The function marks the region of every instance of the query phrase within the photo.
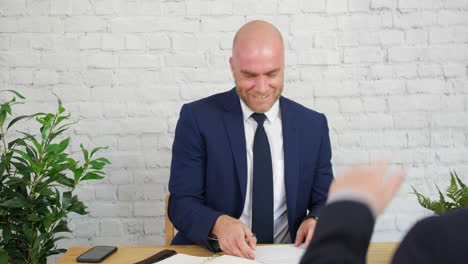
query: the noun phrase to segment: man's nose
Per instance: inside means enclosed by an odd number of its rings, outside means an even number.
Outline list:
[[[257,82],[255,87],[255,91],[260,94],[264,94],[267,90],[267,80],[264,76],[260,76],[257,78]]]

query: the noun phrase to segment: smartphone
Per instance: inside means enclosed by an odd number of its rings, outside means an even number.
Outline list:
[[[95,246],[77,257],[76,262],[98,263],[102,261],[108,256],[117,250],[117,247],[113,246]]]

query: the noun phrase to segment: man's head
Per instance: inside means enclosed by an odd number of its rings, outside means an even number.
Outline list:
[[[283,89],[284,69],[284,50],[283,41],[280,32],[273,25],[263,21],[252,21],[240,28],[235,37],[233,43],[233,51],[230,60],[230,64],[236,86],[237,93],[249,108],[255,112],[260,113],[267,112],[281,95]]]

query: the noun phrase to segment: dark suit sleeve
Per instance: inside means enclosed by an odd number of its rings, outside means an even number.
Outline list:
[[[429,264],[436,263],[468,263],[468,251],[465,249],[468,241],[468,230],[467,226],[468,218],[468,209],[460,209],[446,214],[442,216],[433,216],[420,221],[410,229],[401,243],[394,256],[392,263],[404,264],[421,263]]]
[[[410,229],[401,243],[394,256],[392,263],[401,263],[399,264],[408,263],[439,263],[433,259],[442,246],[443,247],[444,242],[440,240],[439,234],[440,230],[444,226],[434,225],[435,221],[436,222],[434,218],[428,218],[419,222]],[[443,259],[440,263],[444,262]]]
[[[330,140],[329,135],[329,130],[326,117],[322,113],[322,129],[321,138],[318,161],[316,167],[316,171],[311,200],[310,200],[308,208],[309,211],[308,216],[319,216],[320,210],[324,205],[327,199],[329,187],[333,178],[333,174],[331,160],[332,157]]]
[[[190,110],[190,105],[184,105],[181,110],[179,120],[177,124],[172,152],[171,174],[169,182],[169,190],[171,194],[170,198],[168,211],[169,217],[175,227],[193,242],[206,247],[211,250],[215,250],[208,241],[208,236],[216,220],[221,214],[221,213],[205,205],[205,171],[206,153],[205,144],[197,123]]]
[[[343,263],[365,263],[366,259],[367,251],[374,225],[374,218],[369,208],[362,203],[350,201],[337,201],[326,206],[322,209],[320,217],[316,227],[314,235],[310,244],[300,263],[303,264]]]

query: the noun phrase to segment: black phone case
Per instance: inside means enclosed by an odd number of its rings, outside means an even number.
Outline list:
[[[78,256],[76,260],[77,262],[92,263],[98,263],[102,261],[111,254],[115,252],[117,249],[117,247],[114,247],[105,254],[100,258],[87,258],[82,256],[86,254],[86,253],[95,248],[96,248],[96,246],[88,250],[79,256]],[[97,247],[99,247],[98,245]]]
[[[177,254],[177,252],[173,250],[167,249],[165,249],[141,261],[134,263],[135,264],[151,264],[156,263]]]

